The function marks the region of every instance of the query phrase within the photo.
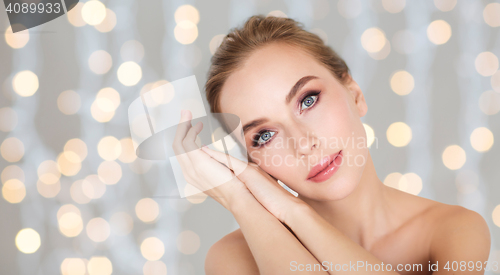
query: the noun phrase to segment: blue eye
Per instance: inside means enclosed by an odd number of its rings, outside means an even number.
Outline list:
[[[268,142],[275,133],[274,131],[267,131],[267,130],[258,134],[258,139],[253,142],[254,146],[258,147],[263,145],[264,144]]]
[[[305,109],[309,108],[315,104],[317,99],[318,95],[309,95],[302,101],[301,110],[301,111]]]

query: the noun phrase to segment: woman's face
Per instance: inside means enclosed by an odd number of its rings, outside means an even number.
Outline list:
[[[227,79],[221,91],[221,111],[239,116],[245,132],[245,139],[247,150],[252,160],[268,173],[281,181],[304,197],[317,201],[337,200],[345,197],[351,193],[358,184],[367,159],[366,134],[360,118],[367,112],[367,106],[359,87],[354,80],[343,86],[324,65],[320,64],[316,59],[301,49],[293,46],[275,43],[253,52],[242,66]],[[336,159],[334,163],[341,164],[331,173],[323,173],[320,177],[309,178],[326,165],[340,152],[342,157]],[[332,172],[333,165],[326,168]],[[318,164],[321,168],[312,168]]]

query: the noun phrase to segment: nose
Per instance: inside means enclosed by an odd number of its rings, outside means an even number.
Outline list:
[[[293,140],[294,140],[293,145],[296,151],[297,157],[301,157],[313,154],[319,147],[320,149],[321,142],[314,132],[306,129],[296,129],[292,132]]]

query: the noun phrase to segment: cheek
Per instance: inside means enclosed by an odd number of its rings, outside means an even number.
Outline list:
[[[282,149],[266,149],[265,148],[258,150],[252,150],[249,154],[254,162],[263,170],[274,177],[282,179],[293,170],[290,164],[294,164],[293,160],[293,156],[286,154],[286,150]]]

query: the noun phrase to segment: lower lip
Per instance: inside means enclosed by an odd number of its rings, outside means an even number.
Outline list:
[[[340,152],[331,164],[315,176],[311,178],[307,179],[310,181],[317,182],[322,182],[327,180],[333,176],[333,175],[339,168],[342,163],[342,152]]]

